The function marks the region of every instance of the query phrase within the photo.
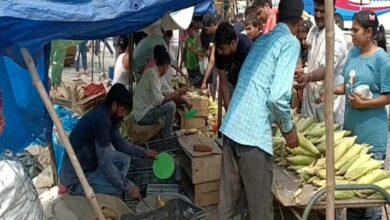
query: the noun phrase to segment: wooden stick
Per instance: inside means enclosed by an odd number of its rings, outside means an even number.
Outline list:
[[[326,46],[326,65],[325,88],[325,115],[326,137],[326,194],[326,220],[334,220],[335,216],[335,177],[334,175],[335,171],[334,166],[334,134],[333,129],[334,125],[333,108],[333,84],[334,76],[333,78],[334,64],[334,36],[335,38],[334,29],[334,9],[333,0],[326,0],[325,3]]]
[[[50,152],[51,166],[53,174],[53,183],[54,185],[58,185],[58,178],[57,167],[56,163],[57,164],[54,152],[54,147],[52,141],[50,141],[49,145],[48,143],[49,154]]]
[[[71,162],[83,188],[86,196],[91,205],[95,211],[97,215],[99,220],[105,220],[104,216],[93,191],[89,184],[77,158],[69,140],[65,132],[61,122],[52,104],[43,84],[39,77],[38,72],[35,65],[30,53],[26,48],[22,48],[21,52],[25,62],[31,75],[33,83],[37,90],[50,116],[57,128],[61,143],[63,143],[66,151],[69,156]]]

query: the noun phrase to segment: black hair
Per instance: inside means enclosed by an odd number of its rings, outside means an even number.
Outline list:
[[[302,19],[302,15],[304,8],[304,4],[302,0],[281,0],[279,3],[278,9],[279,15],[279,22],[287,23],[290,24],[295,25],[299,23]]]
[[[325,5],[325,0],[313,0],[314,4],[317,5]],[[335,8],[336,2],[336,0],[333,0],[333,4]]]
[[[216,47],[218,47],[225,44],[230,44],[233,40],[237,40],[237,35],[235,30],[234,29],[233,25],[227,22],[223,22],[219,24],[217,30],[216,29],[215,39]]]
[[[373,35],[373,39],[376,40],[378,46],[382,48],[386,51],[387,51],[386,40],[385,30],[383,26],[384,25],[379,25],[379,23],[377,15],[373,11],[367,10],[363,10],[353,15],[353,20],[356,22],[365,29],[371,28],[372,30]]]
[[[247,16],[253,13],[257,13],[256,12],[255,8],[256,9],[254,6],[249,6],[245,9],[244,14],[245,20]]]
[[[255,8],[262,7],[260,8],[264,8],[267,3],[269,7],[272,8],[272,1],[270,0],[255,0],[252,4],[251,6]]]
[[[132,107],[132,99],[130,94],[126,87],[122,84],[121,83],[117,83],[113,85],[109,91],[103,103],[103,105],[110,108],[113,103],[116,102],[117,102],[118,105],[123,106],[129,109],[133,108]]]
[[[170,37],[170,39],[173,35],[173,31],[171,30],[167,30],[166,32],[165,30],[164,37]]]
[[[217,16],[210,14],[206,14],[203,18],[202,23],[204,27],[209,27],[214,25],[218,25],[218,20]]]
[[[302,22],[301,27],[304,27],[300,30],[302,30],[306,33],[308,33],[310,30],[313,24],[310,20],[306,20]]]
[[[238,22],[243,20],[243,14],[241,13],[237,14],[235,16],[235,21]]]
[[[201,45],[204,49],[208,49],[210,46],[210,42],[211,44],[212,37],[206,33],[206,32],[202,30],[200,34],[200,39]]]
[[[262,29],[263,24],[262,23],[258,18],[256,15],[257,14],[251,13],[253,14],[250,14],[245,17],[245,22],[244,20],[245,26],[252,25],[252,26],[257,28]]]
[[[153,57],[155,59],[156,63],[157,66],[161,66],[166,64],[170,64],[171,63],[171,59],[169,54],[164,46],[160,45],[157,45],[156,47],[155,45]]]

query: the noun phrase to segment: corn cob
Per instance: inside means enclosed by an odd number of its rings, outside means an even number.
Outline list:
[[[307,129],[314,123],[314,119],[310,117],[305,118],[298,126],[297,124],[297,129],[299,132],[303,132]]]
[[[348,199],[352,199],[356,197],[356,195],[353,191],[347,190],[349,191],[335,191],[335,199],[339,200]]]
[[[364,176],[360,178],[359,179],[357,182],[359,184],[372,184],[379,181],[384,179],[390,177],[390,172],[385,170],[380,169],[376,169],[371,171]]]
[[[302,155],[294,155],[296,156],[291,156],[287,157],[287,160],[293,165],[309,165],[313,162],[314,162],[316,158],[312,157],[310,157]]]
[[[326,179],[315,179],[314,181],[316,182],[314,183],[313,184],[320,187],[325,187],[326,185]],[[340,179],[336,179],[335,181],[336,185],[342,185],[351,184],[353,182],[346,180]]]
[[[367,199],[370,200],[383,200],[384,198],[382,194],[378,192],[377,192],[373,194],[368,196]],[[389,194],[390,192],[390,190],[386,190],[388,191]]]
[[[316,167],[320,167],[325,168],[326,164],[326,158],[324,157],[325,158],[318,159],[315,165]]]
[[[315,124],[314,122],[312,125],[303,132],[301,133],[306,136],[307,133],[311,131],[311,130],[317,126],[316,122]]]
[[[299,118],[296,124],[295,124],[298,130],[298,126],[299,128],[305,119],[306,118],[302,117],[300,118]]]
[[[384,162],[385,161],[373,160],[375,159],[371,159],[369,160],[363,164],[360,165],[355,168],[350,171],[349,169],[345,175],[346,178],[351,180],[355,180],[363,176],[372,170],[377,169],[383,166]]]
[[[324,142],[320,143],[318,146],[317,144],[317,148],[321,154],[325,154],[326,152],[326,142]]]
[[[321,179],[326,179],[326,169],[316,169],[315,172],[317,176]]]
[[[318,127],[313,128],[311,131],[307,132],[307,136],[313,137],[317,137],[319,138],[323,135],[325,134],[325,127],[321,126],[316,126]]]
[[[355,144],[335,163],[335,169],[338,170],[342,167],[341,166],[348,162],[351,159],[356,155],[358,155],[363,148],[363,146],[358,144]]]
[[[307,138],[302,135],[303,134],[298,133],[298,141],[300,146],[305,149],[311,152],[316,155],[320,155],[320,153],[316,147],[310,142],[309,141]]]
[[[303,155],[312,157],[316,157],[316,155],[309,151],[308,151],[305,149],[301,147],[298,147],[294,148],[286,148],[288,152],[294,155]]]
[[[344,138],[344,141],[339,144],[335,149],[334,155],[335,157],[335,162],[337,162],[349,149],[355,142],[357,137],[355,136],[353,137],[348,137]]]
[[[371,154],[364,154],[360,153],[358,156],[358,159],[350,166],[346,172],[346,174],[350,172],[355,169],[355,168],[360,166],[371,159]]]
[[[338,175],[344,175],[352,164],[359,158],[359,155],[354,156],[350,161],[349,161],[342,166],[341,167],[336,173]]]
[[[299,172],[297,171],[304,167],[306,166],[302,165],[290,165],[289,167],[288,165],[288,169],[293,170],[297,172]]]
[[[272,142],[274,145],[278,145],[285,144],[286,143],[284,138],[282,137],[272,137]]]

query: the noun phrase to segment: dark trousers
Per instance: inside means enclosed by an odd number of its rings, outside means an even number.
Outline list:
[[[198,87],[196,88],[200,88],[202,84],[203,76],[202,77],[199,67],[198,69],[192,70],[187,69],[188,75],[191,82],[193,86]]]
[[[219,211],[219,220],[229,220],[233,218],[239,205],[239,200],[243,191],[247,199],[248,208],[250,219],[273,220],[273,195],[271,191],[273,174],[273,157],[257,147],[242,145],[233,141],[227,137],[224,137],[223,142],[223,153],[220,184],[220,195],[218,211]]]

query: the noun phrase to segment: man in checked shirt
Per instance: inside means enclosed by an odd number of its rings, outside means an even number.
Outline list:
[[[273,220],[273,209],[272,205],[273,197],[271,189],[273,174],[273,159],[271,123],[278,124],[288,146],[293,148],[298,145],[297,132],[291,121],[291,110],[289,105],[293,83],[294,73],[300,52],[300,45],[295,35],[299,28],[304,5],[302,0],[281,0],[279,4],[279,23],[272,32],[262,37],[254,43],[240,71],[238,81],[231,100],[227,113],[224,118],[221,129],[224,136],[223,143],[223,159],[221,171],[220,187],[219,220],[233,219],[240,195],[243,189],[246,195],[250,219]]]

